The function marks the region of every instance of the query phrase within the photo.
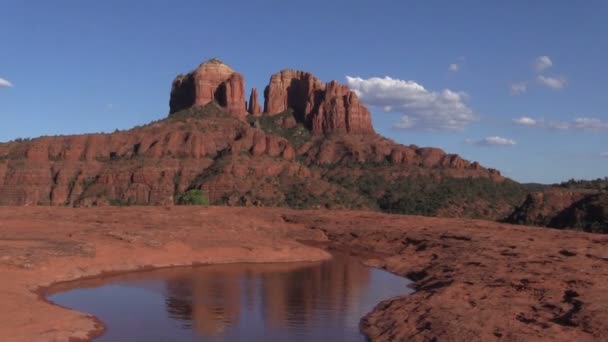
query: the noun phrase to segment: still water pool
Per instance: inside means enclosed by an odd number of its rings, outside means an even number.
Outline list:
[[[49,300],[60,305],[96,315],[107,326],[106,332],[94,341],[366,341],[365,336],[359,332],[359,320],[382,300],[410,293],[409,280],[378,269],[365,267],[357,258],[335,254],[333,259],[324,262],[312,263],[237,264],[171,268],[70,283],[69,289],[50,295]]]

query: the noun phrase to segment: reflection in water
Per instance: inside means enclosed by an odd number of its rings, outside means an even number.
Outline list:
[[[193,268],[178,268],[138,273],[75,284],[76,289],[52,295],[50,299],[59,304],[95,314],[110,328],[99,340],[106,341],[178,341],[225,340],[298,341],[320,340],[343,341],[364,340],[358,329],[359,319],[381,300],[410,292],[407,280],[376,269],[365,267],[352,257],[336,255],[332,260],[320,263],[254,264],[215,265]]]

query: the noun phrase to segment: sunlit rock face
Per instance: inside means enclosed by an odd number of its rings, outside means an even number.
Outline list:
[[[180,75],[173,81],[170,102],[170,112],[173,113],[194,106],[202,106],[214,101],[226,109],[227,112],[239,117],[245,117],[247,114],[246,105],[244,96],[245,92],[243,76],[233,70],[227,65],[217,59],[212,59],[203,63],[195,70],[187,74]]]
[[[289,109],[293,110],[298,122],[303,122],[315,134],[345,133],[358,134],[375,134],[371,121],[371,114],[359,100],[356,94],[346,86],[334,81],[324,83],[309,72],[286,69],[271,76],[270,82],[265,91],[265,112],[271,115],[281,113]]]

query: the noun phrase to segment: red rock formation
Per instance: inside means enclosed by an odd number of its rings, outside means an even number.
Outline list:
[[[254,116],[260,116],[262,113],[261,107],[258,101],[258,95],[257,90],[256,88],[252,88],[251,93],[249,100],[249,105],[248,109],[249,113],[253,115]]]
[[[371,117],[369,111],[359,101],[358,96],[346,86],[334,81],[326,83],[324,100],[320,105],[318,111],[313,120],[313,132],[333,133],[372,134],[374,133],[371,123]]]
[[[284,70],[271,77],[270,82],[265,91],[265,111],[271,115],[283,112],[289,108],[293,109],[297,121],[304,123],[315,134],[343,133],[360,134],[375,134],[371,122],[371,115],[365,106],[361,104],[356,94],[347,87],[335,81],[324,84],[310,73],[301,71],[289,70]]]
[[[170,113],[174,113],[181,110],[195,106],[201,106],[214,101],[224,108],[230,113],[238,117],[243,117],[247,115],[244,94],[244,80],[242,75],[236,72],[222,62],[216,59],[212,59],[201,64],[197,69],[186,75],[179,75],[173,82],[170,103]]]
[[[305,119],[313,110],[318,96],[314,95],[321,94],[324,90],[324,84],[310,73],[288,69],[275,74],[271,76],[270,82],[265,91],[265,112],[272,114],[280,113],[291,107],[297,114],[302,116],[301,119]]]
[[[373,132],[369,112],[349,88],[334,81],[324,84],[309,73],[289,70],[273,75],[265,93],[267,112],[273,114],[292,108],[294,114],[269,115],[247,122],[243,92],[243,77],[216,59],[204,63],[192,73],[177,77],[173,83],[171,98],[171,112],[187,109],[173,116],[141,127],[115,133],[50,137],[0,144],[0,204],[23,205],[72,205],[83,206],[111,204],[173,204],[178,195],[191,188],[204,189],[213,203],[283,205],[288,197],[291,206],[348,204],[351,208],[364,207],[384,196],[382,188],[365,199],[354,187],[344,187],[340,180],[357,179],[367,174],[389,185],[410,177],[488,178],[498,182],[505,180],[498,172],[467,161],[438,149],[400,145]],[[252,115],[260,115],[257,91],[253,88],[249,105]],[[301,193],[294,197],[294,189]]]
[[[558,187],[546,188],[541,192],[535,192],[528,195],[526,199],[507,219],[510,223],[532,225],[542,225],[557,228],[576,227],[587,231],[608,233],[608,192],[595,189],[571,189]]]

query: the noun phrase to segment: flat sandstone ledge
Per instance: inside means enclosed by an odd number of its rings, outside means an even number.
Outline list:
[[[91,316],[49,304],[43,297],[44,289],[55,283],[111,272],[137,270],[142,268],[236,262],[285,262],[322,260],[329,256],[325,251],[300,244],[298,240],[329,241],[331,248],[347,249],[368,259],[367,263],[416,280],[416,293],[382,302],[362,320],[362,330],[374,340],[387,341],[392,340],[511,341],[556,340],[597,341],[608,332],[608,236],[507,225],[484,221],[431,218],[350,211],[298,211],[274,208],[186,207],[106,207],[98,208],[0,207],[0,299],[2,303],[0,337],[3,341],[59,341],[88,339],[101,331],[102,325]]]

